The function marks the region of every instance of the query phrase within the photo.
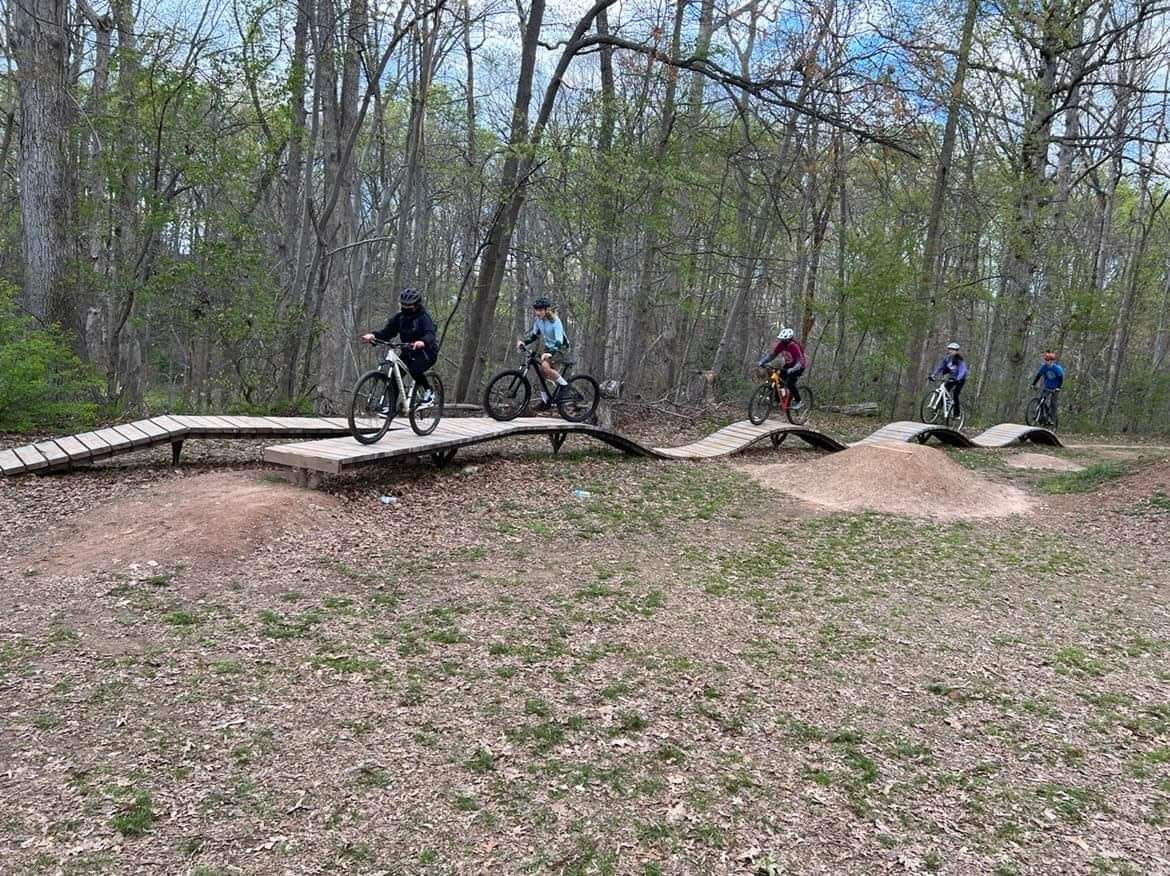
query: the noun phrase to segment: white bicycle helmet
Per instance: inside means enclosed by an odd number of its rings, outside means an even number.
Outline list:
[[[777,334],[777,339],[782,341],[791,340],[794,338],[794,330],[783,326]]]
[[[960,344],[956,342],[952,342],[947,345],[947,350],[952,351],[960,351]]]

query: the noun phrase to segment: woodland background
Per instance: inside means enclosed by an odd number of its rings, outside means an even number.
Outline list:
[[[982,420],[1018,419],[1040,351],[1057,348],[1069,373],[1062,411],[1075,425],[1121,431],[1165,431],[1170,410],[1170,155],[1167,108],[1170,30],[1167,4],[1142,0],[975,0],[772,2],[761,0],[560,0],[345,0],[160,2],[156,0],[12,0],[4,5],[0,65],[0,429],[33,429],[141,411],[340,411],[367,357],[355,337],[387,318],[403,285],[419,286],[444,335],[440,366],[451,400],[476,400],[486,377],[505,361],[538,293],[555,299],[583,367],[602,379],[623,380],[625,400],[690,406],[746,396],[754,362],[781,324],[793,325],[812,355],[811,383],[836,402],[877,401],[890,416],[916,408],[925,374],[947,341],[962,341],[974,373],[963,398]]]

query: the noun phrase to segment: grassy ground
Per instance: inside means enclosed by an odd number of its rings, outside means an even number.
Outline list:
[[[472,468],[382,470],[325,484],[344,501],[311,541],[284,534],[234,563],[147,566],[60,580],[10,560],[0,661],[5,732],[0,737],[0,853],[6,872],[257,872],[866,873],[888,870],[957,873],[1133,873],[1170,871],[1170,630],[1165,589],[1170,553],[1170,475],[1164,463],[1129,462],[1081,476],[1006,471],[993,455],[959,457],[992,478],[1009,478],[1049,497],[1041,515],[986,524],[937,525],[878,515],[827,515],[762,489],[731,465],[630,461],[600,450],[550,456],[472,457]],[[5,482],[1,498],[37,526],[7,525],[17,548],[47,526],[128,491],[118,473],[87,472],[65,478]]]

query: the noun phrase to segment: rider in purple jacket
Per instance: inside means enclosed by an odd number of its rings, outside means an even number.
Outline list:
[[[961,417],[961,411],[959,395],[966,381],[969,371],[967,364],[960,351],[960,345],[956,342],[951,342],[947,347],[947,354],[933,371],[930,376],[931,382],[943,375],[945,380],[944,384],[950,394],[954,404],[954,417]]]

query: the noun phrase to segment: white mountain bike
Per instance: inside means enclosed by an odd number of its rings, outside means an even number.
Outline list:
[[[961,429],[965,419],[965,412],[955,413],[955,402],[944,381],[939,383],[937,387],[927,393],[920,406],[920,418],[922,422],[929,424],[941,424],[953,429]]]
[[[387,352],[378,367],[362,375],[354,385],[348,417],[348,423],[352,436],[362,444],[375,444],[386,434],[395,415],[404,414],[408,416],[412,431],[421,436],[428,435],[435,430],[443,414],[444,391],[441,379],[433,372],[428,372],[426,376],[431,389],[429,396],[421,385],[412,381],[405,363],[398,353],[409,345],[376,341],[375,345],[387,347]]]

